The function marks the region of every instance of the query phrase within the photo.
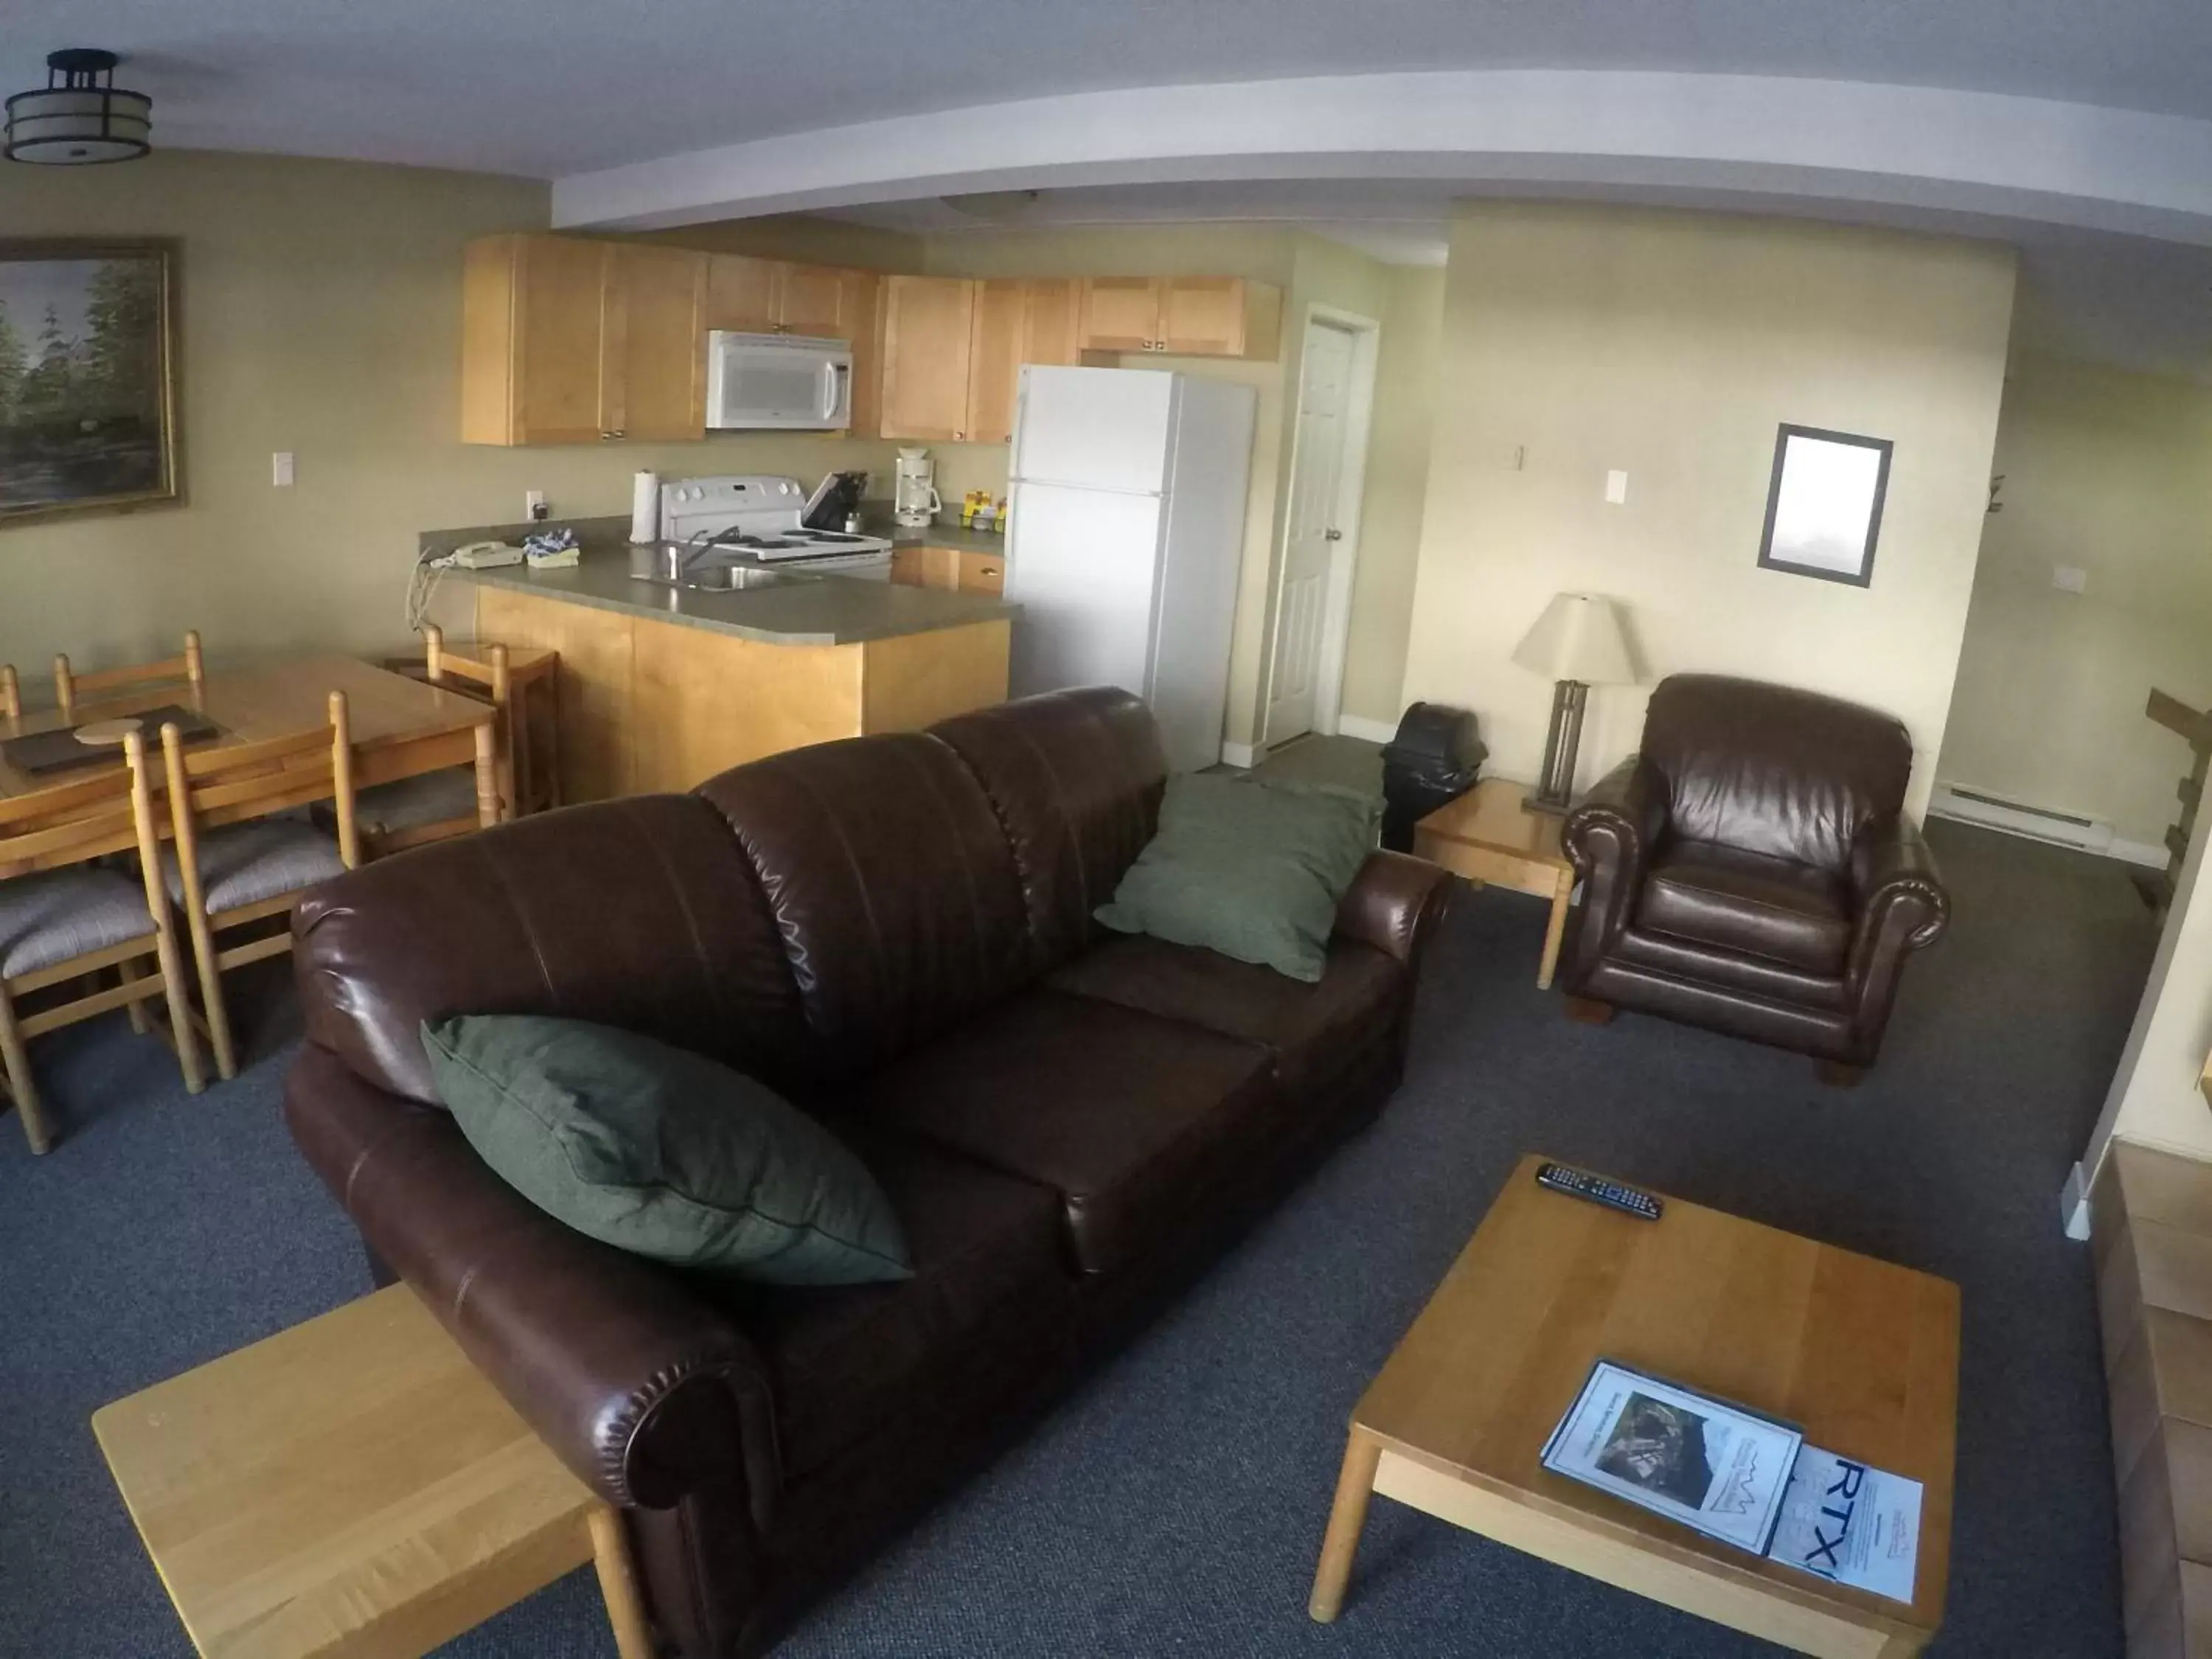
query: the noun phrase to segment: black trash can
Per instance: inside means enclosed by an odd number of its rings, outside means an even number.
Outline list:
[[[1381,842],[1386,849],[1413,852],[1414,827],[1419,820],[1460,797],[1474,787],[1486,754],[1474,713],[1440,704],[1415,702],[1404,713],[1393,741],[1382,748],[1385,807]]]

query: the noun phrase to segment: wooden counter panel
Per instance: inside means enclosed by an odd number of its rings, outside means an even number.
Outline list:
[[[479,638],[559,651],[562,757],[565,799],[583,801],[641,793],[685,790],[731,767],[799,746],[875,732],[913,730],[1006,697],[1011,627],[1005,618],[860,643],[829,646],[772,645],[692,626],[631,616],[496,586],[477,590],[477,629]]]
[[[631,623],[635,641],[630,751],[633,792],[686,791],[729,767],[807,744],[855,735],[860,731],[863,653],[877,647],[860,646],[774,647],[682,625],[638,619]]]
[[[1000,619],[962,627],[873,641],[866,647],[861,730],[866,732],[917,730],[951,716],[1006,699],[1011,629],[1007,620]]]
[[[631,620],[625,616],[486,585],[477,589],[477,634],[481,639],[559,652],[560,760],[564,799],[572,802],[604,799],[635,792],[627,737],[630,722],[633,649]]]

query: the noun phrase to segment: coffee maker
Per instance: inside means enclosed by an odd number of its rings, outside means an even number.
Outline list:
[[[900,448],[896,460],[894,504],[896,522],[905,528],[928,527],[943,504],[933,483],[934,463],[925,447]]]

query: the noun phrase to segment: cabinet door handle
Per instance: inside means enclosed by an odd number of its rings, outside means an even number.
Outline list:
[[[953,437],[956,441],[965,441],[967,434],[963,431],[954,431]]]

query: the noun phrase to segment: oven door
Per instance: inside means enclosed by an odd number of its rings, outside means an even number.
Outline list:
[[[711,429],[838,430],[850,426],[852,354],[847,343],[834,339],[714,331],[708,335],[707,427]]]

